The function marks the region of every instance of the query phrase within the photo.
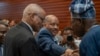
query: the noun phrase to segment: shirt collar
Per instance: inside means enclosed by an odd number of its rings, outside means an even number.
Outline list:
[[[93,25],[89,30],[95,27],[100,26],[98,25]]]
[[[32,32],[33,33],[34,32],[32,28],[27,22],[23,21],[23,23],[25,23],[29,28]]]

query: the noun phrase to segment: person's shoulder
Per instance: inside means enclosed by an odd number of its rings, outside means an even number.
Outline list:
[[[89,33],[93,34],[98,32],[99,34],[100,32],[100,25],[98,25],[89,30]]]
[[[44,28],[41,28],[39,32],[43,31],[47,31],[47,29],[43,27]]]
[[[93,41],[95,40],[93,39],[97,40],[99,38],[100,34],[100,26],[99,25],[91,29],[87,32],[85,34],[82,38],[82,41],[89,43],[89,41]],[[88,41],[86,41],[87,39]]]
[[[12,37],[10,38],[14,37],[17,38],[15,37],[22,39],[20,38],[25,38],[23,39],[28,38],[33,36],[31,32],[26,29],[25,28],[18,25],[17,25],[13,27],[7,32],[6,36],[7,34],[7,37]]]
[[[99,27],[95,27],[99,30],[100,30],[100,25],[97,26]]]
[[[40,34],[45,33],[43,34],[48,33],[50,32],[45,28],[41,28],[39,32]]]
[[[50,37],[53,35],[49,32],[49,30],[45,28],[41,28],[37,35],[37,37],[43,36],[42,37],[46,36],[45,37],[49,36],[47,37]]]

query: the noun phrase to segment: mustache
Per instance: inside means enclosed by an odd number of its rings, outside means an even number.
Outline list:
[[[53,31],[57,31],[59,30],[55,28],[54,30],[53,28]]]

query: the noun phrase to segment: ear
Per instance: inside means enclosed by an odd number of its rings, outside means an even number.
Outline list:
[[[42,26],[45,26],[45,22],[41,23],[44,25]]]
[[[34,13],[30,13],[29,16],[30,18],[34,18],[35,14]]]
[[[76,19],[76,23],[79,24],[83,23],[82,22],[80,19]]]
[[[76,25],[79,26],[84,26],[84,21],[80,19],[76,19],[75,22]]]
[[[47,25],[47,21],[45,20],[43,20],[43,26],[46,26]]]

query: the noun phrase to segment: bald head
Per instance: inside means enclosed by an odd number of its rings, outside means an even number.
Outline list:
[[[36,4],[30,4],[27,6],[26,7],[23,12],[23,16],[22,21],[27,23],[28,24],[32,27],[34,31],[39,31],[39,30],[42,26],[42,20],[44,20],[46,13],[43,8]]]
[[[57,17],[54,15],[47,15],[45,18],[44,22],[46,22],[57,21],[59,22]]]
[[[8,23],[7,25],[5,21],[0,21],[0,31],[6,31],[8,28]]]
[[[44,27],[48,29],[54,36],[58,33],[59,26],[59,22],[58,18],[54,15],[47,15],[45,18],[44,23]]]
[[[4,31],[7,30],[7,26],[6,26],[2,24],[0,24],[0,31]]]
[[[7,22],[1,21],[0,22],[0,44],[3,43],[4,34],[7,32],[8,28],[6,24],[5,23]]]
[[[23,19],[25,19],[29,17],[30,17],[30,15],[36,14],[42,18],[44,18],[46,13],[42,7],[41,7],[37,4],[30,4],[27,6],[26,7],[23,12]]]

